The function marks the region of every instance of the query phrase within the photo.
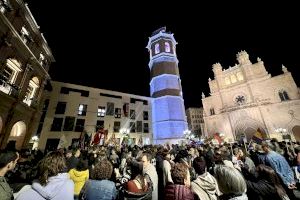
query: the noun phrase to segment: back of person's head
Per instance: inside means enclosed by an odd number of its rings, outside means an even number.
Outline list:
[[[185,180],[189,179],[188,178],[188,169],[186,165],[182,163],[176,163],[172,169],[171,168],[171,173],[172,179],[174,183],[174,184],[178,184],[183,185],[185,184]]]
[[[205,173],[206,171],[206,167],[207,167],[205,159],[203,156],[199,156],[201,157],[196,157],[193,162],[193,167],[198,175],[201,175]]]
[[[258,165],[256,169],[257,169],[258,175],[259,178],[264,179],[273,184],[274,188],[275,187],[277,192],[280,197],[286,196],[286,193],[280,182],[280,180],[277,174],[271,167],[261,164],[259,165]]]
[[[10,167],[8,168],[12,168],[14,167],[19,156],[17,152],[13,151],[5,150],[1,151],[0,152],[0,169],[1,169],[7,166]],[[7,165],[12,165],[10,166]]]
[[[88,160],[82,158],[80,159],[79,160],[76,166],[76,170],[79,171],[84,171],[88,169]]]
[[[52,151],[54,152],[49,152],[40,162],[38,168],[38,178],[41,185],[46,185],[47,182],[50,177],[58,175],[60,173],[65,172],[66,168],[66,162],[64,157],[62,153],[57,151]]]
[[[247,188],[245,180],[241,173],[236,169],[232,167],[230,167],[223,165],[217,165],[215,168],[214,173],[216,180],[217,180],[220,191],[224,194],[233,194],[240,195],[246,192]]]
[[[109,160],[105,159],[96,164],[93,170],[92,175],[92,179],[97,180],[99,180],[110,179],[112,175],[113,170],[113,166]]]
[[[136,176],[144,174],[143,173],[143,166],[141,162],[138,162],[133,160],[133,161],[130,162],[130,166],[131,178],[133,178],[133,180]]]

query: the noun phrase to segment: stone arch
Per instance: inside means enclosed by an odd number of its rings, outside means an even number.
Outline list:
[[[292,128],[292,132],[294,136],[294,137],[297,142],[300,141],[300,125],[296,125]]]
[[[250,141],[254,133],[258,130],[262,133],[263,138],[267,138],[267,132],[262,123],[259,122],[255,120],[250,118],[251,119],[245,119],[237,122],[237,123],[235,126],[235,135],[237,140],[239,140],[242,136],[246,136],[248,142],[249,141]]]
[[[10,135],[7,142],[8,142],[8,146],[11,145],[15,146],[16,149],[21,149],[22,146],[25,138],[26,133],[26,129],[27,129],[26,125],[24,121],[18,121],[13,125],[11,130]]]

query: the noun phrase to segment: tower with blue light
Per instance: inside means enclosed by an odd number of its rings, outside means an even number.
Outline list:
[[[183,138],[184,131],[188,128],[185,111],[184,102],[182,95],[181,83],[178,66],[178,60],[176,54],[176,42],[172,33],[166,32],[166,28],[164,27],[153,32],[149,39],[147,47],[150,54],[149,69],[150,67],[150,92],[152,99],[152,119],[153,141],[156,144],[163,144],[167,142],[172,143],[179,143]]]

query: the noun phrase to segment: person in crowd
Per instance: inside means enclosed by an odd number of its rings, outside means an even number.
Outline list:
[[[147,181],[145,176],[143,174],[143,168],[142,163],[134,161],[133,160],[130,164],[131,180],[126,183],[126,187],[127,191],[135,193],[143,193],[148,191],[149,185]]]
[[[271,150],[268,144],[269,143],[263,142],[262,145],[262,147],[264,151],[266,154],[266,163],[275,170],[275,171],[280,177],[285,185],[290,189],[296,189],[295,183],[294,174],[291,168],[284,157],[277,153]]]
[[[85,183],[89,178],[88,161],[81,158],[78,163],[76,167],[77,168],[72,169],[68,172],[70,176],[74,183],[74,199],[78,199],[80,192]]]
[[[194,193],[197,194],[198,198],[202,200],[217,200],[220,195],[220,193],[216,179],[208,172],[207,171],[207,167],[205,159],[202,155],[201,157],[197,157],[194,159],[193,166],[197,174],[197,178],[191,183],[191,188]]]
[[[190,186],[189,168],[184,164],[182,163],[176,163],[171,171],[171,173],[172,179],[174,183],[169,184],[165,187],[165,191],[164,198],[166,200],[194,200],[195,198],[195,194],[191,191]]]
[[[38,180],[33,182],[31,188],[19,194],[16,200],[27,200],[31,199],[38,200],[46,200],[44,199],[59,200],[63,199],[66,200],[74,200],[74,185],[73,181],[69,178],[69,174],[65,172],[66,168],[66,162],[64,156],[60,152],[54,151],[47,154],[40,162],[38,168]]]
[[[153,189],[152,194],[152,198],[153,200],[157,200],[158,198],[158,177],[156,169],[151,163],[152,155],[148,153],[144,153],[142,157],[143,169],[143,174],[146,175],[147,181],[147,182],[151,182]]]
[[[111,150],[110,161],[111,161],[113,165],[118,167],[118,166],[120,162],[119,156],[117,154],[115,149],[113,149]]]
[[[173,183],[173,181],[171,175],[171,171],[172,165],[174,165],[173,161],[171,161],[171,159],[169,151],[170,150],[164,149],[162,153],[163,159],[164,157],[163,164],[163,186],[164,188],[167,184],[168,183]]]
[[[76,149],[72,151],[72,155],[71,157],[67,159],[66,163],[68,171],[76,167],[79,161],[79,157],[81,153],[79,149]]]
[[[247,188],[247,186],[244,178],[240,172],[236,169],[235,168],[223,165],[216,165],[216,166],[214,170],[214,175],[217,181],[219,189],[222,194],[219,199],[222,200],[247,200],[248,198],[246,194]]]
[[[15,167],[19,158],[19,154],[17,152],[11,151],[4,151],[4,150],[0,152],[0,199],[3,200],[9,200],[13,199],[13,192],[6,180],[5,176],[7,172],[13,170]]]
[[[280,180],[278,176],[274,170],[271,167],[261,164],[257,166],[257,176],[258,180],[254,181],[246,180],[247,188],[247,194],[249,198],[249,199],[253,199],[268,200],[270,199],[275,200],[289,199],[285,191],[280,182]]]
[[[113,166],[110,161],[106,159],[101,161],[96,164],[91,175],[91,180],[87,181],[84,188],[82,188],[80,195],[79,194],[80,198],[84,198],[87,200],[96,200],[94,199],[109,200],[116,199],[117,193],[116,187],[114,182],[110,181],[110,179],[112,175],[113,170]]]

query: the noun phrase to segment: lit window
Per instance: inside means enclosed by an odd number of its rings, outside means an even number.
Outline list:
[[[241,72],[238,72],[237,75],[237,79],[240,81],[244,80],[243,76]]]
[[[233,83],[237,82],[236,76],[234,75],[235,74],[231,75],[231,82]]]
[[[121,108],[115,108],[115,118],[121,118]]]
[[[105,111],[106,113],[105,107],[99,106],[98,107],[97,116],[100,117],[104,117],[105,115]]]
[[[78,113],[78,115],[85,116],[87,111],[87,105],[83,104],[79,104]]]
[[[7,94],[11,94],[12,89],[15,89],[11,86],[15,83],[18,73],[23,70],[21,70],[21,65],[17,60],[13,59],[7,59],[7,62],[3,69],[3,70],[0,74],[0,91],[1,91]],[[1,65],[0,67],[2,67]]]
[[[169,42],[165,42],[165,50],[166,52],[170,52],[170,43]]]
[[[40,52],[39,62],[42,66],[43,64],[43,63],[45,59],[44,55],[41,53]]]
[[[230,85],[231,83],[231,82],[229,77],[225,77],[225,83],[226,85]]]
[[[23,26],[21,30],[21,38],[23,39],[24,43],[28,43],[26,42],[32,39],[30,38],[28,30]]]
[[[23,102],[27,104],[29,106],[31,105],[32,101],[34,98],[36,94],[37,90],[39,87],[39,81],[37,77],[35,77],[31,79],[27,88],[27,93],[26,91],[25,98],[24,97]]]
[[[155,54],[158,54],[160,51],[159,43],[156,43],[155,46]]]

